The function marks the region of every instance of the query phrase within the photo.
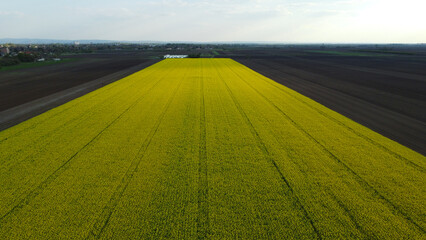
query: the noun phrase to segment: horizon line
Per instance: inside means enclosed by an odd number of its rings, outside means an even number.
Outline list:
[[[49,41],[49,44],[68,42],[70,43],[75,42],[86,42],[82,44],[101,43],[158,43],[165,44],[170,43],[183,44],[187,43],[188,44],[266,44],[266,45],[270,44],[287,45],[292,44],[299,45],[315,45],[328,44],[339,45],[337,44],[346,45],[360,44],[363,45],[373,45],[377,44],[382,45],[419,45],[426,44],[426,42],[317,42],[301,41],[295,42],[291,41],[287,42],[283,41],[253,41],[247,40],[225,41],[200,41],[178,40],[169,41],[163,40],[120,40],[98,39],[61,39],[39,38],[0,38],[0,44],[27,44],[38,43],[42,41]],[[25,43],[16,43],[12,41],[28,41]]]

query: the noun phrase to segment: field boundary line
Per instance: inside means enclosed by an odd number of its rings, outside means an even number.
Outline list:
[[[200,135],[199,154],[198,177],[199,184],[198,189],[198,205],[197,228],[197,234],[198,239],[204,239],[208,238],[210,226],[209,215],[208,188],[208,167],[207,163],[206,126],[205,96],[204,85],[204,80],[203,61],[201,61],[201,67],[200,90]]]
[[[61,165],[50,175],[35,188],[25,197],[21,200],[10,210],[0,217],[0,223],[8,216],[18,211],[28,204],[32,200],[40,194],[50,183],[54,181],[65,171],[66,171],[72,159],[73,159],[83,150],[93,142],[107,129],[123,116],[124,114],[141,100],[160,82],[165,78],[161,78],[148,90],[146,94],[143,95],[132,104],[126,109],[103,129],[94,137],[87,143],[69,158]]]
[[[375,196],[379,199],[383,200],[387,206],[394,210],[402,217],[410,223],[417,227],[417,228],[423,232],[426,232],[422,227],[402,210],[399,208],[392,202],[381,194],[364,179],[360,176],[352,169],[345,163],[335,155],[316,139],[298,124],[285,113],[278,107],[269,99],[265,97],[265,96],[252,86],[246,81],[238,75],[234,73],[236,75],[256,92],[261,96],[276,109],[286,118],[290,121],[292,125],[319,146],[322,151],[341,165],[349,172],[351,173],[360,185],[364,187],[364,189],[371,192]]]
[[[317,108],[308,104],[308,103],[303,100],[284,90],[281,86],[285,85],[278,86],[274,84],[280,84],[274,81],[272,82],[266,80],[271,80],[256,72],[256,73],[261,75],[257,77],[263,81],[276,88],[300,102],[334,122],[344,127],[354,134],[380,148],[391,155],[403,161],[422,172],[426,172],[426,169],[401,155],[393,151],[385,146],[370,138],[356,131],[344,123],[329,115]],[[283,73],[299,79],[301,78],[293,74],[287,73]],[[244,65],[243,66],[252,71],[255,72],[255,71],[248,67]],[[325,86],[309,81],[311,83],[325,87]],[[361,126],[366,127],[362,124],[355,122]],[[343,116],[343,115],[335,111],[335,112]],[[276,70],[276,68],[270,67]],[[355,97],[354,96],[347,94],[350,96]],[[380,135],[384,137],[381,133]],[[296,92],[298,91],[292,90]]]
[[[99,239],[103,231],[107,226],[116,207],[120,201],[124,193],[132,179],[140,164],[142,160],[145,156],[146,151],[150,145],[165,115],[176,95],[183,82],[183,77],[176,88],[172,94],[169,98],[167,102],[151,130],[140,147],[137,153],[131,163],[125,174],[121,180],[120,184],[117,186],[110,199],[103,209],[101,213],[93,225],[91,229],[85,239]]]
[[[276,171],[279,175],[284,184],[292,196],[293,202],[299,207],[303,214],[310,224],[312,228],[318,239],[323,239],[319,231],[314,224],[314,222],[309,213],[301,202],[299,198],[294,191],[294,190],[278,166],[276,162],[271,156],[265,144],[256,130],[248,117],[244,111],[236,98],[230,89],[228,85],[221,75],[219,70],[217,70],[219,77],[222,81],[226,87],[228,93],[232,99],[234,104],[238,110],[240,114],[248,126],[252,135],[255,139],[258,146],[261,150],[263,154],[269,161],[273,166]]]

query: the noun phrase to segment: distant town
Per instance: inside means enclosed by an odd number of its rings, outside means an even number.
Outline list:
[[[81,44],[77,41],[72,44],[0,44],[0,68],[29,62],[60,61],[62,55],[86,54],[102,52],[127,51],[156,51],[165,53],[169,52],[173,52],[173,54],[163,54],[159,56],[166,58],[197,57],[208,56],[212,50],[217,49],[219,45],[203,44],[129,44],[115,43]]]
[[[126,43],[98,42],[78,41],[59,43],[44,42],[28,43],[23,43],[20,40],[15,43],[5,43],[4,38],[0,47],[0,68],[16,65],[21,63],[42,62],[62,62],[63,56],[81,54],[86,54],[112,52],[145,52],[156,53],[158,58],[184,58],[213,57],[218,56],[220,51],[250,48],[261,49],[259,48],[274,49],[280,49],[321,50],[319,51],[334,49],[356,52],[383,53],[389,54],[396,53],[403,53],[400,51],[406,51],[412,53],[424,48],[426,44],[279,44],[257,43],[158,43]]]

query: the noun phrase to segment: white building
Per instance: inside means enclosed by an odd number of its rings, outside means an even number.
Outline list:
[[[164,55],[164,59],[173,58],[186,58],[189,56],[187,55],[172,55],[166,54],[168,55]]]

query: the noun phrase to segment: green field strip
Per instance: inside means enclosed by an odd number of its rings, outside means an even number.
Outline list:
[[[172,59],[163,61],[22,123],[0,133],[0,239],[356,239],[422,239],[425,235],[425,173],[426,161],[425,157],[372,131],[329,109],[265,77],[230,59]]]
[[[344,165],[353,175],[357,177],[359,182],[388,204],[424,232],[424,228],[420,222],[422,220],[421,209],[425,194],[422,188],[426,181],[419,175],[409,175],[413,171],[419,170],[417,167],[400,160],[400,158],[396,158],[388,155],[388,151],[383,152],[381,148],[377,149],[377,146],[373,145],[369,142],[362,142],[357,139],[352,139],[353,135],[335,127],[330,122],[325,122],[324,124],[318,125],[307,122],[305,126],[308,126],[312,129],[304,130],[299,124],[305,122],[300,118],[295,120],[291,120],[298,128],[324,149],[334,159]],[[349,166],[354,160],[352,155],[357,154],[357,151],[361,152],[363,151],[368,153],[358,153],[361,157],[368,155],[376,160],[375,168],[362,176],[357,173],[369,169],[368,163],[358,162],[356,165]],[[288,105],[284,107],[286,113],[274,105],[278,110],[285,115],[294,111],[289,110],[294,107],[295,117],[300,117],[302,111],[305,115],[308,111],[294,103],[287,100]],[[338,132],[349,140],[345,142],[341,139],[333,146],[327,146],[328,142],[335,138],[325,135],[330,132],[326,130],[333,126],[333,130]],[[337,155],[341,145],[349,145],[357,142],[357,148],[348,155],[344,150],[343,152],[349,156],[339,156]],[[377,175],[371,178],[372,172],[377,171],[379,166],[384,178],[383,182]],[[413,199],[407,199],[400,201],[401,197],[408,195],[413,196],[413,189],[418,195]],[[268,102],[273,97],[273,93],[264,91],[268,94],[268,98],[264,97]],[[395,178],[396,173],[395,169],[401,172],[397,177],[400,181],[385,178]],[[385,184],[390,181],[398,183],[399,189],[393,185]],[[316,117],[316,121],[321,122],[322,119]],[[351,168],[358,166],[357,172]],[[321,133],[315,137],[313,135],[318,132]],[[420,184],[412,185],[413,181]],[[285,101],[277,101],[282,104]],[[407,211],[413,213],[408,215]],[[387,185],[390,188],[386,189]],[[320,143],[321,140],[325,140]]]
[[[42,62],[22,62],[16,65],[8,66],[3,66],[0,68],[0,72],[5,71],[10,71],[24,69],[41,67],[51,65],[63,64],[71,62],[78,61],[78,59],[74,58],[66,58],[68,59],[63,59],[60,61],[56,61],[50,60]]]

